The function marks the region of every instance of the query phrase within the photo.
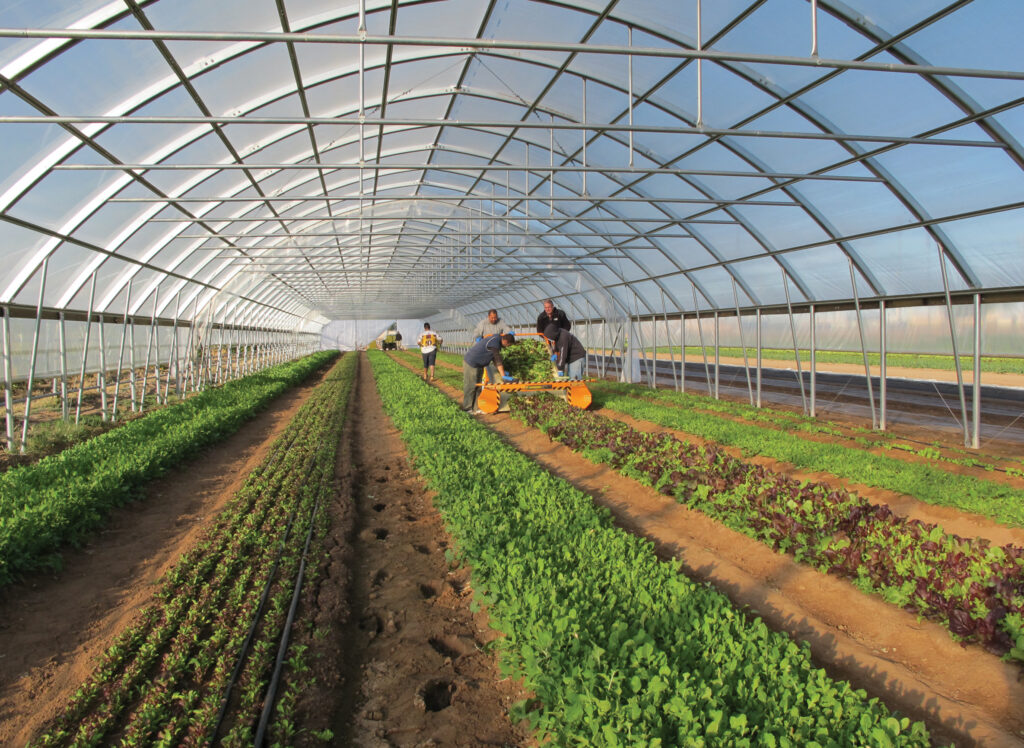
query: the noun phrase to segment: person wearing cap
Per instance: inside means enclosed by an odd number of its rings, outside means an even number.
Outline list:
[[[551,299],[545,299],[543,303],[543,310],[537,319],[536,328],[537,333],[546,335],[546,331],[549,325],[556,324],[559,328],[567,331],[571,329],[572,323],[563,311],[555,307]]]
[[[510,375],[506,374],[501,354],[502,349],[515,342],[514,334],[504,333],[482,338],[474,343],[463,357],[463,399],[462,410],[467,411],[479,412],[476,408],[476,401],[485,366],[493,362],[503,382],[515,381]]]
[[[550,323],[543,333],[552,351],[551,359],[560,375],[572,379],[583,379],[583,366],[586,355],[586,350],[580,341],[567,330],[560,328],[556,323]]]
[[[512,329],[501,320],[496,309],[489,309],[487,317],[479,322],[474,329],[472,334],[476,342],[488,337],[505,333],[512,333]],[[488,379],[492,382],[496,381],[496,371],[494,366],[489,364],[487,367]]]
[[[424,370],[423,379],[429,381],[433,381],[436,361],[437,349],[442,341],[441,337],[432,331],[429,323],[424,323],[424,327],[423,332],[419,338],[418,343],[422,358]]]

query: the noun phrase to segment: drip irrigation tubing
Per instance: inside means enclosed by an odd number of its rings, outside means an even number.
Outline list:
[[[320,506],[320,498],[318,497],[313,508],[298,571],[294,585],[293,594],[287,618],[283,629],[272,676],[264,701],[263,707],[254,740],[254,748],[262,748],[269,723],[276,706],[277,692],[284,663],[290,641],[290,635],[304,582],[304,575],[310,546],[315,525],[315,519]]]
[[[271,588],[277,576],[277,572],[287,547],[298,511],[297,506],[290,514],[280,548],[263,589],[259,603],[251,621],[246,637],[243,642],[229,680],[222,697],[221,705],[210,739],[210,745],[215,744],[226,717],[231,695],[245,664],[257,628],[262,620]],[[310,528],[300,564],[300,584],[309,543],[320,501],[318,497],[310,516]],[[285,639],[292,622],[294,610],[290,610],[285,629]],[[269,693],[264,703],[270,703],[273,695]],[[322,438],[319,447],[324,447]],[[275,675],[278,668],[275,664]],[[261,724],[263,719],[261,714]]]

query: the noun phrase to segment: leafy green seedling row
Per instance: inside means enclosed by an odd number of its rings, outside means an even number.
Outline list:
[[[322,508],[333,497],[335,458],[357,357],[346,356],[298,413],[197,546],[165,574],[155,600],[107,652],[91,677],[76,693],[39,745],[51,746],[92,745],[109,741],[116,732],[122,745],[196,745],[210,742],[224,695],[264,589],[270,584],[269,602],[230,703],[222,744],[252,744],[253,704],[264,697],[270,670],[264,653],[275,650],[283,628],[285,610],[314,506],[319,499]]]
[[[620,394],[602,393],[598,399],[603,407],[687,433],[696,434],[707,440],[741,449],[745,454],[767,456],[810,471],[823,471],[858,483],[903,493],[930,504],[948,506],[989,517],[1002,524],[1024,527],[1024,492],[1004,484],[956,474],[924,464],[916,464],[839,445],[810,441],[793,434],[781,432],[751,424],[738,423],[688,409],[673,393],[664,393],[656,402]],[[681,407],[665,407],[674,403]]]
[[[520,677],[537,698],[517,709],[552,745],[631,746],[708,745],[755,746],[928,745],[925,726],[892,715],[883,704],[813,666],[808,649],[769,629],[761,619],[741,614],[720,592],[679,575],[678,565],[658,561],[649,542],[614,527],[608,512],[597,508],[589,497],[545,471],[465,414],[449,399],[384,354],[369,353],[385,407],[400,430],[418,468],[437,493],[436,502],[453,537],[458,558],[473,567],[476,600],[488,606],[492,624],[505,633],[502,646],[505,671]]]
[[[650,434],[609,418],[569,407],[551,396],[512,401],[512,414],[594,461],[608,463],[623,474],[632,477],[729,526],[827,572],[844,576],[891,602],[943,623],[959,638],[979,642],[992,651],[1024,660],[1024,549],[1010,545],[993,547],[986,541],[965,539],[942,531],[940,527],[905,518],[849,492],[785,477],[763,466],[744,463],[729,456],[714,446],[700,447],[682,441],[669,434]]]
[[[81,544],[104,520],[110,510],[137,497],[143,484],[201,449],[228,436],[285,390],[300,382],[331,359],[333,353],[323,352],[283,364],[204,392],[181,403],[160,410],[31,465],[13,468],[0,476],[0,586],[6,585],[28,571],[61,567],[60,548],[66,544]]]
[[[952,371],[956,369],[953,355],[933,354],[887,353],[886,360],[889,367],[922,368]],[[1024,358],[1015,357],[983,356],[981,360],[981,372],[1024,374]],[[817,350],[816,357],[817,363],[837,363],[863,365],[863,354],[859,351],[827,351]],[[765,349],[761,350],[764,359],[795,362],[793,349]],[[709,361],[713,361],[715,350],[713,346],[703,349],[699,346],[686,346],[686,353],[689,361],[707,354]],[[744,355],[743,348],[722,346],[719,350],[720,356],[738,358]],[[973,371],[973,356],[961,356],[961,366],[964,371]],[[678,358],[680,349],[677,345],[671,348],[658,346],[658,353],[667,355],[670,351]],[[880,366],[880,355],[875,352],[868,352],[870,366]],[[800,358],[804,365],[809,365],[810,353],[809,349],[800,349]],[[756,348],[746,348],[746,355],[752,362],[757,354]]]
[[[980,467],[989,471],[1001,469],[1012,475],[1024,475],[1024,471],[1017,466],[1024,465],[1024,461],[1002,458],[984,458],[960,448],[928,446],[921,448],[904,443],[891,433],[859,428],[854,430],[864,435],[851,437],[829,422],[795,413],[767,408],[757,408],[748,404],[719,399],[689,392],[683,393],[670,390],[653,390],[639,385],[602,381],[591,386],[596,403],[603,404],[613,396],[625,396],[655,401],[675,407],[718,413],[759,424],[765,424],[802,438],[806,434],[818,434],[848,441],[850,448],[880,448],[888,450],[896,449],[912,452],[918,456],[934,462],[941,468],[943,463]],[[948,457],[943,452],[952,452],[963,457]]]

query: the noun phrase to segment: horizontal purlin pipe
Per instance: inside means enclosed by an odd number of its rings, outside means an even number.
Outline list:
[[[934,76],[976,77],[1009,80],[1024,80],[1024,71],[1014,71],[876,62],[852,60],[729,52],[705,49],[699,50],[680,47],[653,47],[467,38],[382,35],[324,34],[293,32],[221,32],[89,29],[34,29],[0,28],[0,38],[197,41],[404,46],[450,47],[467,54],[490,50],[556,51],[587,55],[610,55],[672,59],[704,59],[725,62],[783,65],[829,69],[874,71]]]
[[[767,172],[691,169],[667,167],[572,166],[564,165],[532,166],[504,164],[482,164],[476,165],[433,163],[389,164],[361,164],[354,162],[336,164],[308,162],[294,163],[270,163],[249,162],[241,163],[172,164],[166,163],[57,164],[50,168],[55,171],[213,171],[236,170],[264,171],[269,170],[380,171],[420,171],[424,170],[456,172],[484,172],[581,173],[663,174],[681,176],[705,176],[718,177],[879,183],[885,181],[879,177],[843,175],[811,174],[796,172]],[[594,201],[603,199],[595,196]]]
[[[561,196],[555,202],[579,202],[592,203],[598,200],[603,203],[649,203],[653,201],[675,204],[716,205],[753,205],[799,207],[797,203],[791,201],[749,200],[733,200],[706,198],[681,198],[665,197],[661,198],[606,196],[599,197]],[[226,203],[323,201],[326,197],[322,195],[311,195],[248,197],[229,196],[219,197],[152,197],[110,198],[107,203],[157,203],[162,202],[185,203],[202,203],[219,202]],[[364,197],[365,203],[389,203],[403,201],[451,203],[465,203],[480,201],[502,205],[509,201],[515,202],[532,201],[547,203],[551,198],[520,195],[509,199],[503,198],[494,200],[475,194],[469,193],[465,195],[445,197],[412,195],[381,195]],[[247,219],[205,217],[154,219],[169,222],[191,222],[201,220],[215,222]],[[325,199],[332,201],[359,200],[358,195],[332,195]],[[467,204],[460,207],[483,217],[491,217],[486,213],[479,213],[479,209]],[[666,221],[666,218],[630,218],[631,221]],[[347,220],[338,216],[331,216],[321,220]],[[281,216],[281,220],[305,220],[285,216]],[[603,219],[619,221],[623,219]],[[499,219],[506,220],[503,214]],[[422,221],[433,217],[427,216]]]
[[[820,140],[834,142],[866,142],[997,148],[1006,148],[1002,143],[980,140],[837,133],[757,130],[607,123],[541,122],[482,120],[387,118],[306,117],[217,116],[211,117],[191,116],[7,115],[0,117],[0,124],[175,124],[188,125],[203,124],[306,125],[357,126],[361,123],[369,126],[416,127],[437,127],[475,129],[547,130],[570,131],[654,133],[659,134],[696,134],[712,137],[740,137],[809,140]]]

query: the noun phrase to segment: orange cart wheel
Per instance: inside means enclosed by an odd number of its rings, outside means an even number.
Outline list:
[[[584,382],[575,382],[569,387],[568,398],[569,404],[580,409],[587,409],[592,402],[592,395],[589,389]]]
[[[479,394],[477,401],[477,407],[482,411],[486,413],[493,413],[497,412],[500,404],[500,393],[492,389],[484,388]]]

